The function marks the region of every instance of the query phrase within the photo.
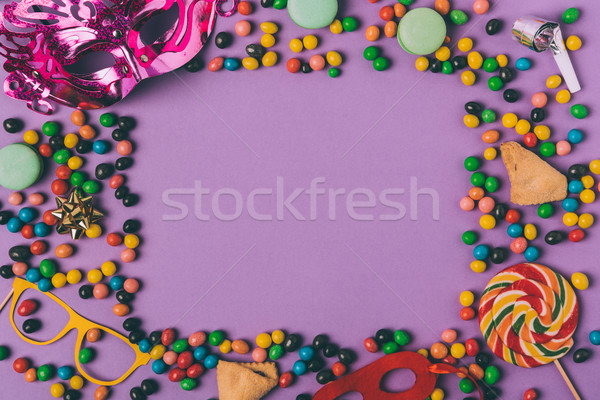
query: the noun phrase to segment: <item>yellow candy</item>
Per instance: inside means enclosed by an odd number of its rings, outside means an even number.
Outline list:
[[[311,50],[315,49],[318,45],[318,40],[316,36],[312,35],[308,35],[304,37],[302,43],[303,41],[304,48],[308,49],[306,50]]]
[[[580,272],[577,272],[573,274],[572,273],[571,280],[572,283],[575,288],[580,290],[584,290],[588,289],[589,285],[589,281],[588,277],[584,274]]]
[[[467,127],[471,128],[475,128],[479,126],[480,122],[478,117],[474,115],[470,114],[468,114],[464,116],[464,123]]]
[[[596,175],[600,175],[600,159],[596,159],[596,160],[591,161],[589,165],[589,168],[592,173]]]
[[[65,274],[59,272],[52,276],[51,281],[53,286],[57,288],[64,287],[67,282],[67,279]]]
[[[335,19],[330,25],[330,31],[334,34],[339,34],[343,32],[343,27],[342,23],[339,19]]]
[[[445,46],[441,46],[435,53],[435,57],[439,60],[442,61],[446,61],[450,58],[451,54],[451,52],[449,48]]]
[[[588,175],[583,177],[582,177],[581,181],[586,189],[589,189],[593,187],[595,183],[594,179],[592,176]]]
[[[480,273],[482,273],[486,271],[487,265],[484,261],[478,260],[474,260],[476,261],[471,262],[470,267],[471,268],[473,272]]]
[[[232,343],[230,340],[226,339],[221,343],[221,344],[219,347],[220,351],[224,354],[227,354],[231,352],[232,350]]]
[[[486,160],[490,161],[496,159],[497,155],[497,151],[495,148],[491,147],[490,147],[485,150],[483,155]]]
[[[266,33],[261,37],[261,45],[267,48],[273,47],[275,45],[276,41],[275,37],[272,34]]]
[[[480,225],[483,229],[488,230],[489,230],[493,229],[496,225],[496,220],[492,215],[486,214],[487,215],[483,215],[480,219]]]
[[[68,271],[67,276],[66,274],[67,282],[70,284],[76,284],[80,282],[82,278],[82,275],[80,271],[76,269],[75,269]]]
[[[466,350],[465,346],[461,343],[454,343],[451,347],[450,352],[453,357],[457,359],[460,359],[464,357],[466,353]]]
[[[564,90],[560,90],[556,95],[556,101],[561,104],[564,104],[570,101],[571,97],[571,93],[566,89],[562,89]]]
[[[157,360],[161,359],[166,351],[166,347],[165,346],[161,344],[157,344],[152,348],[150,352],[150,356],[153,360]]]
[[[562,82],[562,80],[561,76],[557,75],[553,75],[549,77],[546,82],[546,86],[551,89],[554,89],[559,87]]]
[[[63,396],[65,391],[63,384],[59,383],[54,383],[53,385],[52,383],[50,390],[52,397],[57,398],[59,398]]]
[[[424,348],[422,348],[418,350],[417,353],[427,358],[429,354],[428,350]]]
[[[124,242],[125,246],[132,249],[137,248],[140,242],[140,241],[138,236],[133,234],[127,234],[124,238]]]
[[[530,132],[531,126],[530,122],[526,120],[522,119],[517,122],[517,123],[515,127],[516,132],[521,135],[524,135]]]
[[[278,344],[282,344],[285,339],[285,333],[281,330],[275,330],[271,335],[273,343]]]
[[[101,281],[103,277],[103,276],[102,272],[98,269],[93,269],[88,272],[87,277],[88,281],[93,284],[95,284]]]
[[[461,305],[464,307],[468,307],[472,305],[474,302],[475,297],[473,293],[470,291],[464,291],[462,292],[461,292],[459,300]]]
[[[595,192],[589,189],[584,189],[580,194],[580,200],[584,203],[588,204],[594,202],[595,200]]]
[[[262,61],[263,66],[267,67],[271,67],[275,65],[277,63],[278,59],[277,53],[273,52],[274,51],[269,51],[263,56]]]
[[[272,22],[265,22],[261,23],[260,27],[263,32],[267,34],[273,34],[277,33],[279,29],[277,25],[278,24],[276,24]]]
[[[77,376],[73,376],[70,380],[70,384],[71,388],[75,390],[79,390],[83,387],[84,381],[82,377],[75,375]]]
[[[101,264],[101,270],[104,276],[111,276],[115,274],[117,270],[117,267],[115,263],[111,261],[107,261]]]
[[[508,64],[508,58],[506,55],[502,54],[501,54],[496,57],[496,60],[501,68],[506,67]]]
[[[242,59],[242,65],[248,70],[255,70],[259,67],[259,63],[258,60],[252,57],[246,57]]]
[[[483,64],[483,59],[482,55],[478,52],[477,51],[473,51],[468,54],[468,63],[469,67],[476,70],[480,68]]]
[[[89,228],[87,229],[85,233],[87,237],[92,238],[98,238],[102,233],[102,228],[97,224],[91,224]]]
[[[29,130],[24,133],[23,138],[24,142],[28,144],[33,145],[37,144],[39,141],[39,136],[37,132],[33,130]]]
[[[430,396],[430,399],[433,400],[443,400],[445,396],[445,394],[443,390],[439,388],[436,388],[432,393]]]
[[[303,42],[299,39],[296,38],[291,40],[289,46],[291,50],[295,53],[299,53],[304,49]]]
[[[582,46],[582,42],[581,40],[578,36],[572,35],[567,38],[566,43],[567,48],[571,51],[575,51],[580,49]]]
[[[572,212],[568,212],[563,215],[563,222],[566,226],[571,227],[577,224],[579,219],[578,215]]]
[[[516,114],[512,113],[508,113],[503,115],[502,119],[502,123],[505,128],[511,128],[515,127],[518,121],[518,118]]]
[[[532,224],[526,224],[524,228],[524,235],[526,239],[530,240],[530,241],[535,239],[536,238],[538,233],[537,230],[536,226]]]
[[[581,215],[580,214],[578,223],[579,227],[583,229],[587,229],[591,227],[594,223],[594,216],[588,213],[585,213]]]
[[[76,170],[82,167],[83,165],[83,160],[81,157],[77,156],[74,156],[69,158],[67,163],[68,167],[72,170]]]
[[[415,66],[417,70],[423,72],[428,70],[429,66],[429,61],[427,57],[421,56],[420,58],[419,56],[415,62]]]
[[[77,145],[79,140],[79,136],[77,134],[73,133],[68,133],[64,138],[63,142],[66,148],[73,148]]]
[[[459,40],[457,46],[460,51],[466,53],[470,51],[473,47],[473,40],[470,38],[466,37]]]
[[[271,336],[267,333],[260,333],[256,338],[256,344],[261,348],[265,349],[271,346],[272,342],[272,340]]]
[[[549,127],[545,125],[539,125],[534,128],[534,132],[536,136],[539,140],[547,140],[549,139],[551,135],[551,131]]]
[[[463,84],[467,86],[471,86],[475,84],[476,80],[476,76],[474,72],[469,70],[465,70],[461,75],[461,79]]]
[[[328,62],[331,66],[336,67],[341,65],[343,61],[341,54],[335,51],[329,51],[326,55],[327,62]]]

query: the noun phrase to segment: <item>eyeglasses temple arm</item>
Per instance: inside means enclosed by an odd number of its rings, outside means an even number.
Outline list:
[[[11,290],[0,306],[0,313],[9,301],[13,295],[14,293],[14,288],[11,288]]]

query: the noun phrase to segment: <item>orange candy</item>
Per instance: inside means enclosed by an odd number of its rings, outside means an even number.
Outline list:
[[[441,359],[445,358],[448,354],[448,348],[443,343],[437,342],[432,345],[430,351],[431,356],[435,359]]]
[[[71,115],[71,120],[76,126],[80,126],[80,127],[84,125],[86,121],[86,117],[82,110],[75,110]]]
[[[394,21],[390,21],[388,22],[387,22],[384,28],[384,33],[386,37],[391,38],[395,37],[397,33],[398,29],[397,23]]]
[[[108,397],[109,393],[109,389],[105,386],[99,386],[96,390],[94,394],[94,400],[106,400]]]
[[[68,244],[61,244],[55,248],[55,253],[56,257],[61,258],[66,258],[70,257],[73,253],[74,251],[72,246]]]
[[[476,201],[481,200],[484,196],[484,191],[482,188],[478,187],[472,187],[469,191],[469,197],[474,200]]]
[[[208,66],[208,70],[212,72],[214,72],[218,71],[222,69],[224,65],[224,58],[222,57],[216,57],[209,62]]]
[[[37,379],[37,372],[35,368],[29,368],[25,373],[25,380],[28,382],[35,382]]]
[[[484,143],[491,144],[496,143],[499,139],[500,135],[498,131],[496,130],[488,130],[482,134],[482,139]]]
[[[450,10],[450,4],[448,0],[436,0],[434,6],[435,9],[439,14],[444,15],[448,14]]]
[[[79,132],[80,136],[85,139],[90,140],[96,137],[96,132],[94,128],[89,125],[85,125],[80,127]]]
[[[232,348],[235,353],[242,354],[247,354],[249,351],[249,346],[247,342],[243,340],[237,339],[239,340],[234,340],[232,343]]]
[[[379,27],[372,25],[367,28],[365,34],[367,40],[370,41],[375,41],[379,39],[380,35],[380,31]]]
[[[96,328],[91,328],[86,334],[86,340],[91,343],[97,342],[100,338],[101,336],[101,332],[100,330]]]
[[[403,4],[399,3],[396,3],[393,8],[394,9],[394,13],[397,18],[399,18],[403,17],[406,13],[406,8]]]
[[[118,316],[120,317],[128,315],[130,311],[129,307],[125,304],[118,304],[113,307],[113,313]]]
[[[253,9],[252,5],[250,2],[246,1],[241,1],[238,5],[238,12],[243,15],[249,15],[252,13]]]

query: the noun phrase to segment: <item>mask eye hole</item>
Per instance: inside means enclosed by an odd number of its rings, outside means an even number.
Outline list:
[[[382,380],[380,385],[383,390],[389,393],[399,393],[407,391],[413,388],[416,382],[416,375],[411,369],[401,368],[392,370],[385,374]]]
[[[177,2],[175,2],[167,11],[158,11],[153,15],[151,16],[149,20],[145,21],[140,31],[140,39],[144,45],[151,45],[158,41],[166,41],[174,30],[179,17],[179,6]]]
[[[112,67],[114,66],[116,62],[114,56],[107,52],[98,51],[100,52],[91,52],[86,54],[72,64],[66,65],[63,68],[72,75],[81,76],[92,74]]]

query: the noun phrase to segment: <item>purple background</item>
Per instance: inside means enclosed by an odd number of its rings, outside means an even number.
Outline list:
[[[144,281],[132,313],[142,318],[147,332],[175,325],[184,336],[198,330],[225,329],[230,336],[253,342],[257,333],[279,329],[303,334],[307,340],[324,331],[339,345],[355,349],[359,356],[353,370],[381,356],[365,353],[361,341],[382,327],[407,329],[415,339],[408,349],[428,348],[446,328],[458,329],[461,341],[481,335],[476,321],[464,322],[459,317],[458,293],[467,289],[479,294],[501,266],[492,266],[481,276],[470,271],[471,249],[460,242],[461,232],[478,227],[479,212],[463,213],[457,203],[469,188],[469,175],[462,166],[465,156],[481,155],[486,146],[479,138],[485,129],[501,127],[497,123],[470,131],[462,124],[464,102],[477,99],[500,114],[513,111],[522,117],[529,116],[531,94],[545,90],[551,98],[546,122],[553,130],[552,141],[564,140],[570,128],[584,129],[587,139],[565,158],[554,157],[550,162],[562,168],[597,158],[599,139],[592,129],[596,110],[593,100],[598,90],[595,18],[599,5],[581,1],[582,17],[575,25],[565,27],[565,36],[579,34],[585,45],[572,58],[584,89],[573,99],[590,107],[591,116],[583,122],[570,117],[567,105],[558,105],[545,85],[546,78],[558,70],[550,54],[536,54],[510,40],[510,24],[517,17],[531,13],[557,21],[569,2],[497,0],[485,16],[474,16],[469,0],[452,2],[470,13],[472,21],[450,34],[455,38],[465,35],[475,38],[475,49],[490,57],[505,52],[513,64],[521,55],[531,57],[534,66],[509,85],[522,93],[522,99],[512,106],[486,87],[487,74],[480,69],[476,87],[462,86],[459,73],[449,76],[415,71],[414,57],[403,52],[394,39],[382,38],[376,43],[393,62],[389,71],[378,74],[362,56],[365,26],[381,23],[377,11],[387,3],[342,2],[342,14],[356,16],[362,21],[361,31],[334,36],[326,28],[317,33],[321,40],[317,50],[299,54],[306,61],[310,55],[336,49],[344,54],[343,75],[334,81],[323,72],[292,75],[285,70],[285,60],[293,56],[287,45],[291,38],[309,34],[291,22],[284,11],[258,9],[248,18],[256,26],[250,38],[236,37],[233,47],[222,51],[212,45],[200,54],[206,62],[218,55],[242,57],[245,45],[260,40],[259,22],[270,20],[280,24],[276,49],[282,59],[276,68],[248,71],[190,74],[181,70],[144,83],[112,111],[137,118],[135,164],[127,173],[129,187],[143,199],[137,207],[125,209],[106,187],[98,205],[107,214],[102,223],[105,233],[119,230],[124,219],[134,217],[143,220],[138,261],[121,267],[120,273]],[[410,188],[410,177],[416,177],[420,188],[434,188],[440,195],[440,220],[434,222],[430,197],[419,199],[419,221],[356,221],[343,214],[344,202],[339,200],[337,221],[327,219],[327,199],[319,198],[317,221],[297,221],[287,212],[283,221],[255,221],[246,214],[232,222],[196,220],[191,213],[183,222],[164,222],[161,216],[175,213],[160,200],[164,190],[192,187],[197,179],[213,193],[219,188],[234,188],[246,196],[255,188],[275,188],[277,176],[284,177],[286,196],[296,187],[308,188],[313,178],[326,177],[325,188],[367,188],[377,193],[387,188]],[[592,347],[586,335],[600,327],[600,319],[594,307],[600,299],[596,286],[597,228],[581,243],[547,247],[542,238],[548,230],[562,228],[561,214],[542,224],[533,207],[524,210],[525,220],[541,226],[536,244],[543,249],[541,261],[568,276],[577,270],[589,273],[591,289],[578,293],[582,311],[575,347]],[[504,377],[500,384],[504,399],[519,399],[527,388],[536,387],[545,399],[570,399],[569,392],[553,365],[527,371],[496,359]],[[12,357],[29,356],[36,364],[73,365],[74,333],[54,345],[41,348],[23,343],[10,327],[7,309],[0,319],[0,342],[13,348]],[[118,260],[120,249],[108,247],[103,238],[97,241],[86,239],[77,242],[77,255],[60,263],[63,271],[76,267],[86,271],[109,259]],[[86,317],[119,329],[122,320],[111,313],[116,300],[80,300],[73,286],[54,291]],[[1,363],[0,374],[5,398],[49,398],[50,383],[28,384],[12,370],[10,360]],[[585,399],[595,394],[600,358],[596,355],[584,365],[574,364],[570,353],[562,362]],[[188,394],[162,376],[159,399],[218,397],[214,370],[201,377],[201,387]],[[27,128],[38,128],[45,119],[28,111],[22,103],[0,96],[2,118],[16,116],[27,120]],[[269,399],[289,399],[302,392],[318,390],[313,374],[301,378],[291,389],[275,391]],[[126,399],[128,390],[153,374],[148,365],[115,389],[113,398]],[[506,175],[500,159],[485,164],[484,171],[501,177],[504,188],[494,197],[507,202],[509,198]],[[483,233],[481,243],[509,246],[504,223],[496,231]],[[449,399],[462,399],[456,376],[440,380]],[[485,22],[494,16],[507,24],[497,37],[484,34]],[[258,211],[276,213],[273,197],[258,199]],[[217,31],[232,30],[240,15],[217,21]],[[53,164],[43,182],[24,193],[47,190],[55,169]],[[3,249],[26,241],[3,231]],[[105,156],[87,156],[89,170],[100,161],[117,158],[115,152]],[[63,121],[70,130],[69,109],[61,108],[54,118]],[[305,217],[310,213],[306,195],[295,203]],[[282,358],[279,370],[289,370],[298,355]],[[514,131],[501,128],[502,140],[519,140]],[[3,133],[0,142],[3,146],[20,138]],[[503,267],[522,261],[523,257],[512,254]],[[54,234],[49,241],[55,245],[68,240]],[[94,385],[87,385],[84,398],[93,398]],[[416,5],[433,7],[433,1],[419,0]],[[0,290],[8,292],[11,283],[4,281]],[[1,189],[3,205],[10,192]],[[408,206],[408,194],[397,198]],[[586,205],[585,210],[595,212],[597,205]],[[380,207],[374,215],[391,211]],[[109,140],[107,128],[100,135]],[[105,356],[99,362],[114,362]],[[97,122],[98,111],[90,117]]]

